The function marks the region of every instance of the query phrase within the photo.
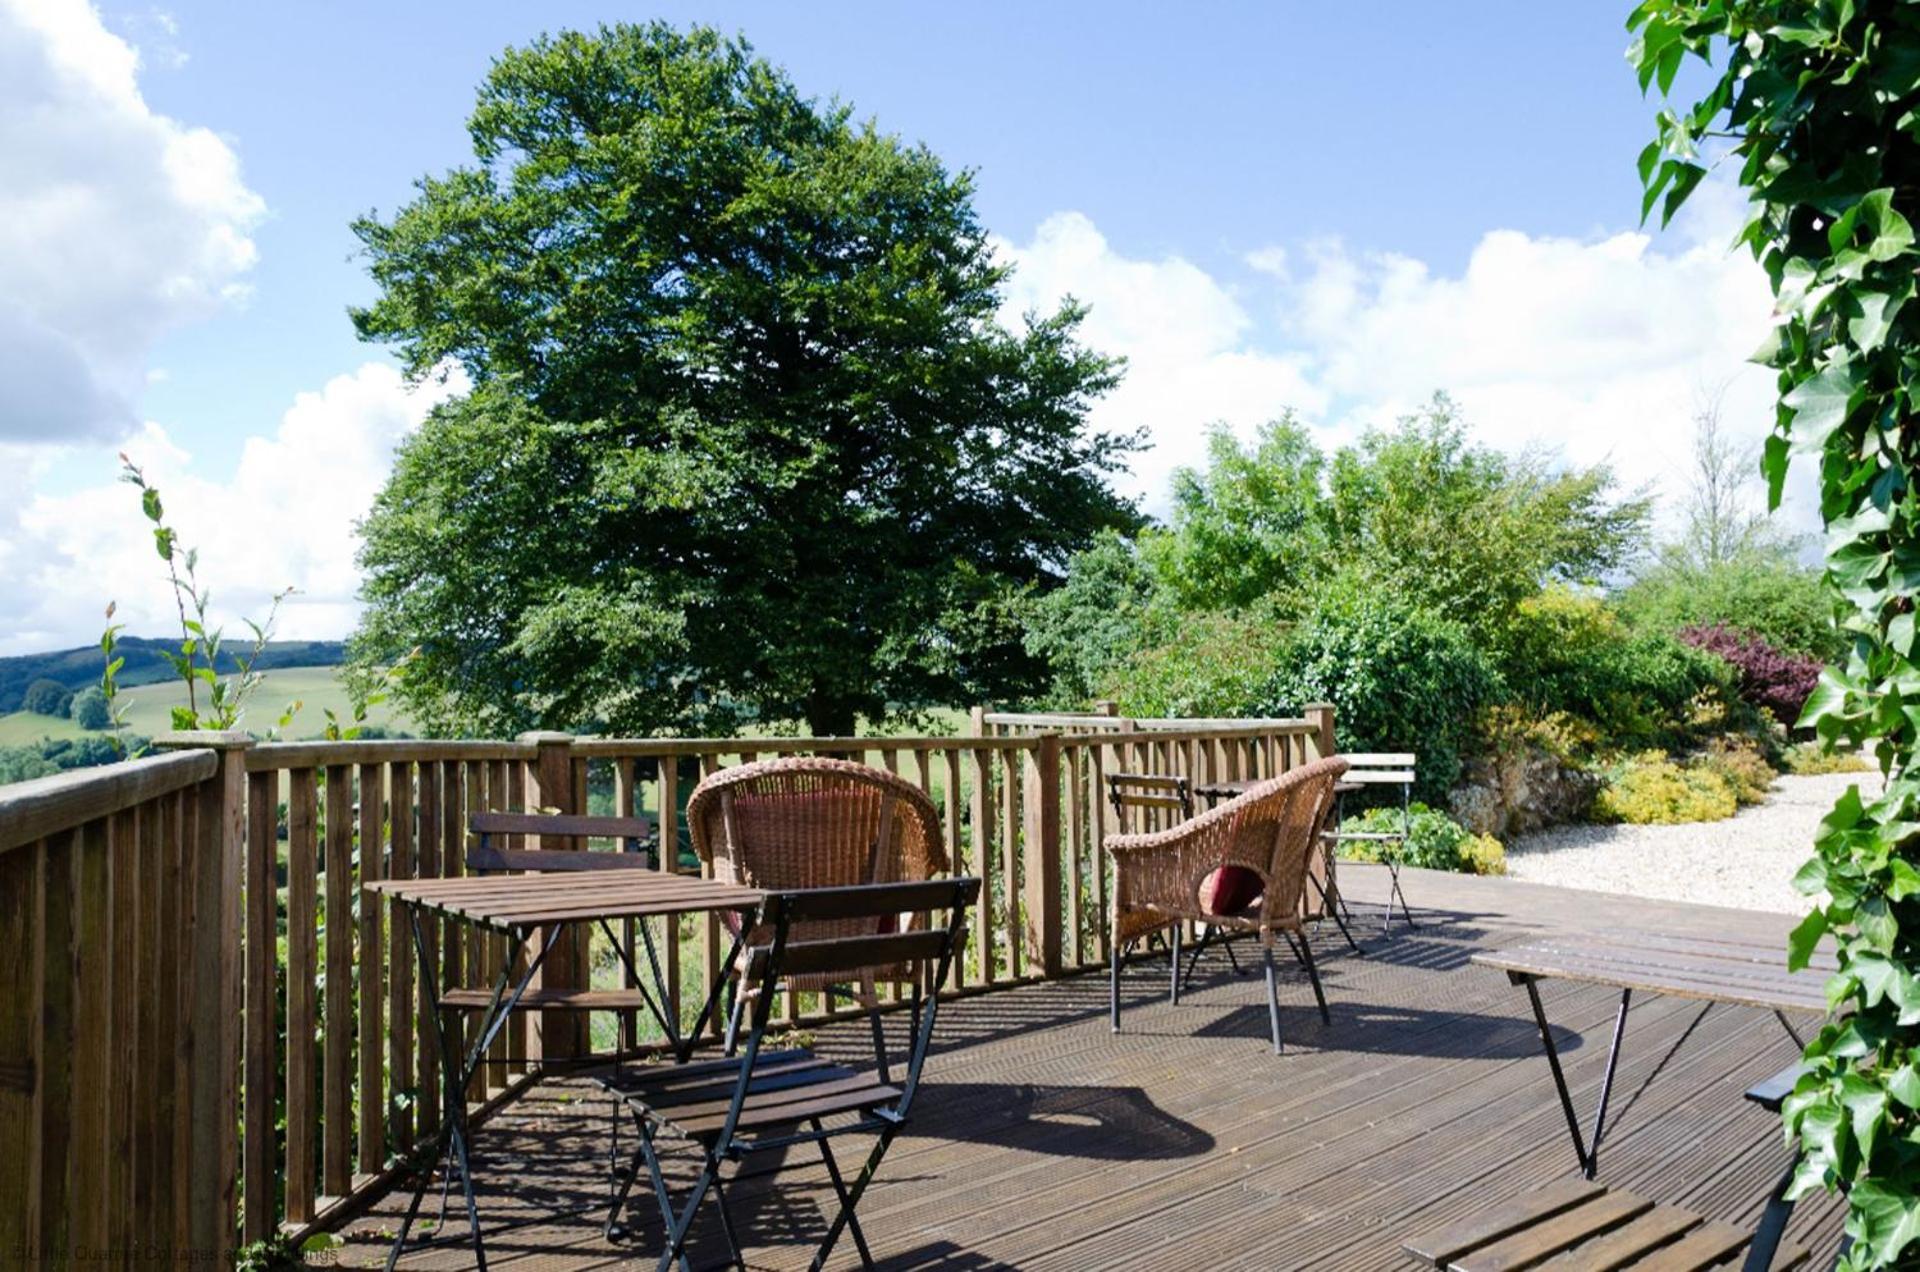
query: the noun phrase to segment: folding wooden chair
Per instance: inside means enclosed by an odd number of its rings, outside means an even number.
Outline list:
[[[1380,845],[1380,861],[1389,869],[1390,889],[1382,931],[1390,927],[1394,900],[1398,900],[1407,926],[1416,927],[1402,889],[1400,874],[1405,847],[1411,831],[1411,789],[1415,779],[1416,754],[1410,753],[1344,753],[1340,756],[1350,767],[1336,790],[1337,799],[1333,829],[1324,832],[1335,848],[1342,842],[1370,842]],[[1372,832],[1341,830],[1345,798],[1370,786],[1400,786],[1400,829]],[[1333,904],[1345,907],[1335,885],[1331,890]]]
[[[1194,815],[1193,787],[1185,776],[1123,772],[1110,774],[1106,778],[1110,803],[1115,815],[1115,833],[1130,833],[1160,828],[1147,822],[1148,811],[1161,814],[1174,813],[1174,820],[1185,821]],[[1129,810],[1143,810],[1131,818]]]
[[[612,1237],[634,1180],[644,1168],[654,1191],[668,1237],[658,1263],[659,1272],[681,1263],[693,1221],[709,1191],[716,1198],[725,1239],[737,1265],[741,1258],[721,1179],[723,1164],[808,1143],[817,1144],[840,1205],[811,1265],[820,1269],[844,1230],[850,1230],[864,1265],[872,1268],[872,1253],[855,1211],[892,1141],[906,1125],[935,1023],[938,998],[930,993],[921,1012],[922,984],[944,985],[965,924],[966,910],[979,899],[979,879],[960,878],[770,893],[754,930],[770,932],[769,942],[748,951],[743,972],[754,993],[751,1025],[741,1055],[697,1064],[618,1069],[598,1080],[615,1098],[615,1146],[622,1108],[632,1117],[640,1143],[609,1210],[606,1233]],[[911,978],[917,1022],[904,1082],[896,1086],[877,1075],[822,1061],[805,1049],[771,1051],[764,1047],[778,984],[787,977],[848,973],[877,965],[932,963],[935,974]],[[679,1141],[701,1158],[696,1178],[677,1203],[666,1187],[659,1152],[666,1141]],[[878,1137],[858,1175],[849,1185],[829,1145],[835,1137],[868,1133]],[[852,924],[867,934],[798,940],[798,933],[833,924]],[[925,924],[899,931],[876,931],[879,920],[905,914],[923,917]]]

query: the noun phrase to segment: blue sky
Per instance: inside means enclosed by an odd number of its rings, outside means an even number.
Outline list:
[[[1172,465],[1197,459],[1208,422],[1246,430],[1292,405],[1336,443],[1446,387],[1456,393],[1492,445],[1547,445],[1575,462],[1612,461],[1628,481],[1677,488],[1692,411],[1721,384],[1736,433],[1765,431],[1765,378],[1740,367],[1766,325],[1765,291],[1753,266],[1725,254],[1738,200],[1710,182],[1698,214],[1656,241],[1638,234],[1634,160],[1652,117],[1622,57],[1624,4],[1038,4],[1028,5],[174,4],[88,8],[78,0],[0,0],[0,174],[15,168],[16,229],[0,229],[0,334],[25,323],[15,360],[29,384],[0,408],[0,589],[31,599],[0,653],[90,637],[105,592],[143,624],[160,618],[148,565],[119,541],[139,529],[111,475],[124,446],[170,485],[190,540],[248,521],[243,543],[206,550],[222,599],[244,610],[287,583],[300,587],[287,635],[342,635],[354,617],[351,524],[384,474],[386,456],[432,395],[403,396],[383,350],[356,341],[345,310],[371,294],[347,224],[359,212],[395,209],[417,179],[468,159],[464,119],[491,56],[544,30],[654,17],[741,31],[810,93],[844,101],[979,176],[978,211],[1018,270],[1007,316],[1071,292],[1093,303],[1088,339],[1133,360],[1128,385],[1095,412],[1095,427],[1148,429],[1155,443],[1122,485],[1155,508]],[[102,406],[72,419],[28,407],[76,400],[68,385],[91,374]]]
[[[953,6],[883,4],[614,6],[585,4],[171,5],[186,66],[142,79],[154,108],[231,136],[248,182],[268,203],[249,307],[172,336],[156,352],[171,377],[148,398],[147,413],[177,423],[182,439],[237,437],[274,419],[292,391],[366,356],[345,318],[345,306],[370,294],[347,224],[358,212],[402,203],[415,179],[470,158],[463,122],[490,59],[502,48],[547,31],[620,20],[703,22],[742,32],[811,94],[834,96],[979,176],[978,208],[987,227],[1021,239],[1052,212],[1082,211],[1129,257],[1177,255],[1230,279],[1246,251],[1269,242],[1336,236],[1357,246],[1387,248],[1456,272],[1484,231],[1502,226],[1573,237],[1632,225],[1638,207],[1632,164],[1651,117],[1621,57],[1626,38],[1614,4],[1475,4],[1469,21],[1454,6],[1423,3],[1226,5],[1060,4]],[[142,11],[105,8],[108,25],[143,35]]]

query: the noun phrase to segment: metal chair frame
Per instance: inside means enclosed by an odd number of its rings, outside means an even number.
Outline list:
[[[856,1217],[857,1206],[893,1141],[907,1124],[937,1016],[938,995],[926,994],[922,1011],[922,983],[944,984],[965,930],[966,911],[980,896],[978,878],[954,878],[924,882],[875,884],[768,894],[758,921],[773,930],[771,943],[748,951],[744,974],[757,990],[743,1054],[715,1072],[736,1071],[723,1123],[712,1135],[687,1136],[674,1125],[671,1111],[649,1108],[645,1091],[623,1092],[618,1071],[601,1082],[615,1097],[613,1151],[617,1154],[620,1111],[624,1108],[635,1124],[639,1145],[611,1201],[605,1231],[612,1237],[636,1177],[645,1169],[668,1237],[656,1270],[691,1269],[685,1250],[694,1220],[709,1191],[718,1205],[723,1232],[735,1265],[744,1268],[721,1177],[726,1162],[743,1163],[750,1155],[817,1143],[840,1205],[810,1265],[821,1269],[844,1230],[851,1233],[864,1267],[873,1268],[872,1251]],[[892,1103],[852,1111],[853,1121],[828,1126],[825,1113],[786,1123],[803,1129],[753,1136],[741,1130],[772,1015],[775,989],[799,955],[809,958],[805,970],[820,971],[824,962],[839,959],[833,966],[859,966],[863,946],[877,942],[914,947],[913,961],[935,963],[935,975],[911,980],[915,1026],[905,1079]],[[811,919],[861,917],[947,910],[946,925],[893,935],[790,942],[792,925]],[[665,1183],[658,1141],[662,1135],[682,1137],[701,1152],[700,1170],[677,1206]],[[874,1134],[877,1140],[857,1175],[849,1185],[830,1147],[831,1139],[851,1134]]]
[[[1390,889],[1381,930],[1384,935],[1391,927],[1396,899],[1409,929],[1418,929],[1404,895],[1401,878],[1404,848],[1411,835],[1411,791],[1416,778],[1416,755],[1412,753],[1341,753],[1349,767],[1336,798],[1334,828],[1322,833],[1336,848],[1342,842],[1371,842],[1381,845],[1381,862],[1389,871]],[[1345,796],[1355,788],[1372,785],[1399,785],[1401,824],[1399,831],[1367,832],[1342,830]],[[1345,904],[1336,887],[1334,893],[1334,902],[1344,910]]]

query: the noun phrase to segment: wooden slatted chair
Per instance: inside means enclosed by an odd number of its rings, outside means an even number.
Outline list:
[[[1406,1242],[1403,1248],[1416,1259],[1447,1272],[1501,1272],[1544,1265],[1566,1272],[1608,1272],[1629,1267],[1636,1272],[1771,1272],[1812,1267],[1812,1256],[1805,1248],[1780,1243],[1793,1204],[1785,1198],[1794,1173],[1790,1168],[1776,1186],[1755,1233],[1578,1177],[1564,1179]],[[1745,1097],[1776,1114],[1799,1072],[1797,1065],[1750,1089]]]
[[[1193,787],[1185,776],[1121,772],[1107,775],[1108,797],[1115,816],[1115,829],[1119,833],[1150,829],[1144,820],[1148,812],[1171,813],[1181,822],[1194,815]]]
[[[1411,827],[1411,791],[1416,778],[1416,755],[1412,753],[1353,753],[1341,755],[1350,766],[1336,793],[1339,797],[1332,828],[1325,832],[1332,849],[1344,842],[1369,842],[1378,846],[1381,861],[1389,869],[1390,889],[1382,931],[1390,927],[1396,898],[1408,927],[1417,927],[1407,905],[1399,876]],[[1373,787],[1399,787],[1401,823],[1399,830],[1379,831],[1346,831],[1341,828],[1346,797]],[[1330,902],[1344,907],[1332,874],[1331,859],[1337,852],[1330,852],[1328,865]]]
[[[702,781],[688,800],[687,821],[694,851],[718,879],[770,891],[928,880],[949,872],[937,810],[918,786],[883,770],[845,760],[798,757],[749,763],[720,770]],[[871,1018],[876,1058],[884,1076],[888,1065],[876,985],[905,980],[906,968],[878,965],[849,970],[852,975],[798,974],[788,988],[849,996],[866,1008]],[[729,1010],[726,1049],[733,1051],[748,998],[739,992],[741,967],[728,969],[734,1000]],[[801,932],[802,939],[874,933],[873,925],[856,934],[842,922]],[[747,945],[764,945],[769,934],[759,930],[748,935]]]
[[[1275,935],[1283,936],[1307,970],[1323,1021],[1331,1023],[1305,925],[1316,920],[1302,906],[1309,857],[1332,809],[1334,784],[1348,768],[1344,757],[1324,758],[1260,783],[1235,798],[1174,827],[1152,834],[1110,836],[1104,843],[1115,869],[1113,956],[1110,966],[1110,1023],[1116,1034],[1121,1026],[1120,975],[1132,943],[1151,933],[1170,928],[1172,948],[1171,1000],[1178,1004],[1182,978],[1179,956],[1180,928],[1188,922],[1256,934],[1263,951],[1274,1053],[1282,1052],[1276,972],[1271,954]],[[1254,877],[1253,896],[1235,897],[1230,905],[1214,903],[1229,870]]]
[[[893,1139],[906,1127],[935,1023],[938,996],[929,994],[921,1011],[922,984],[944,985],[970,908],[979,897],[979,879],[961,878],[768,894],[754,932],[765,937],[744,958],[743,972],[754,1008],[741,1055],[687,1066],[623,1067],[599,1079],[633,1121],[640,1143],[608,1214],[607,1234],[613,1236],[634,1180],[645,1168],[668,1236],[657,1266],[664,1272],[682,1257],[697,1210],[710,1190],[718,1203],[723,1232],[737,1265],[741,1257],[721,1178],[723,1164],[783,1151],[799,1144],[817,1143],[840,1205],[811,1266],[821,1268],[844,1230],[850,1230],[864,1265],[872,1268],[872,1253],[855,1211]],[[849,976],[876,965],[910,965],[931,975],[912,977],[915,1029],[903,1082],[822,1061],[805,1049],[772,1050],[764,1046],[778,983],[812,976]],[[666,1187],[659,1154],[664,1143],[677,1141],[700,1155],[699,1172],[677,1208]],[[849,1186],[829,1145],[835,1137],[869,1134],[877,1139],[861,1170]],[[921,920],[901,930],[881,930],[886,922],[907,913]]]
[[[653,868],[653,857],[648,848],[655,830],[648,819],[495,812],[471,814],[468,830],[479,838],[464,860],[469,873],[517,872],[560,873]],[[626,968],[625,989],[529,988],[516,1003],[516,1011],[650,1011],[665,1028],[664,1004],[654,1004],[631,962],[630,941],[621,942],[603,919],[599,925]],[[594,838],[610,838],[620,844],[618,851],[527,849],[500,846],[502,838],[530,835],[583,841]],[[442,1010],[460,1013],[486,1012],[494,996],[489,988],[454,987],[441,993]],[[650,955],[654,954],[651,935],[640,925]]]

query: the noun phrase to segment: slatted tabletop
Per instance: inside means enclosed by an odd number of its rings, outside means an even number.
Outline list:
[[[1508,972],[1510,976],[1574,980],[1636,991],[1785,1011],[1827,1012],[1824,983],[1837,964],[1830,953],[1816,952],[1808,969],[1789,972],[1784,943],[1679,935],[1650,931],[1625,931],[1603,935],[1570,932],[1472,956],[1472,963]]]
[[[472,923],[510,931],[538,925],[622,918],[640,918],[715,911],[745,911],[759,907],[765,895],[761,891],[720,881],[645,870],[628,870],[567,874],[521,874],[381,881],[365,885],[366,891],[418,909],[456,916]]]

